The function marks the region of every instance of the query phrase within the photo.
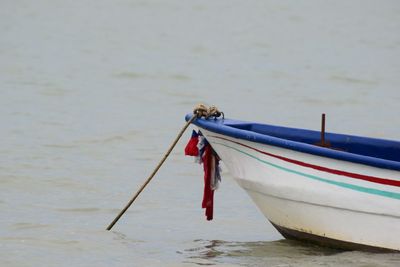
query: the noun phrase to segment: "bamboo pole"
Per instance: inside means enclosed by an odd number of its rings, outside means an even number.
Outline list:
[[[142,185],[139,190],[135,193],[131,199],[115,218],[109,225],[106,229],[111,230],[112,228],[116,223],[129,208],[132,204],[137,198],[144,189],[150,182],[162,165],[168,157],[175,146],[185,131],[188,127],[198,116],[196,113],[187,122],[178,134],[174,141],[164,156],[156,167],[147,179]]]

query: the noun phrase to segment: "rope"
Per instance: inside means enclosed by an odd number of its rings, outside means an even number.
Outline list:
[[[131,199],[115,218],[109,225],[106,229],[107,229],[109,232],[116,223],[128,209],[130,207],[140,194],[150,182],[163,164],[168,157],[179,140],[185,131],[188,127],[197,117],[196,115],[193,115],[190,120],[188,120],[177,136],[168,150],[164,156],[150,175],[147,179],[142,185],[139,190],[135,193]]]
[[[203,117],[206,119],[212,118],[216,119],[222,116],[222,119],[224,119],[224,113],[218,110],[218,108],[214,106],[207,107],[206,105],[202,104],[198,104],[194,109],[193,114],[197,116],[199,118]]]

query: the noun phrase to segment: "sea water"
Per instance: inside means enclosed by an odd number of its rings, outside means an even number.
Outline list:
[[[184,123],[184,116],[199,102],[217,105],[228,117],[319,130],[321,113],[327,113],[327,131],[400,140],[400,1],[237,1],[115,0],[53,1],[3,0],[0,8],[0,266],[191,266],[206,265],[229,266],[400,266],[399,254],[378,254],[337,251],[285,240],[274,229],[224,168],[222,183],[215,196],[214,220],[208,223],[201,208],[202,188],[202,167],[183,155],[183,148],[190,135],[189,130],[157,175],[135,203],[110,232],[104,230],[152,171]]]

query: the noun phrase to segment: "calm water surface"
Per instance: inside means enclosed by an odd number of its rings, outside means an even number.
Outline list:
[[[185,266],[208,265],[235,266],[400,266],[399,254],[376,254],[335,251],[283,240],[226,172],[220,189],[216,194],[215,220],[207,223],[200,207],[202,192],[202,169],[182,154],[188,133],[151,184],[110,233],[104,229],[149,174],[184,123],[183,117],[199,102],[218,105],[228,117],[315,129],[319,127],[320,114],[326,111],[329,131],[395,139],[400,140],[400,3],[396,1],[139,1],[130,0],[96,1],[4,0],[0,5],[0,253],[0,266]]]

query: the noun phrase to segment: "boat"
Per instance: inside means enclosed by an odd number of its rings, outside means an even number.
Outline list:
[[[192,122],[200,131],[237,182],[248,194],[264,215],[285,238],[305,241],[324,246],[348,250],[381,251],[400,251],[400,142],[375,138],[324,132],[324,121],[322,131],[302,129],[222,118],[208,118],[198,117]],[[186,114],[186,120],[190,121],[194,114]]]

